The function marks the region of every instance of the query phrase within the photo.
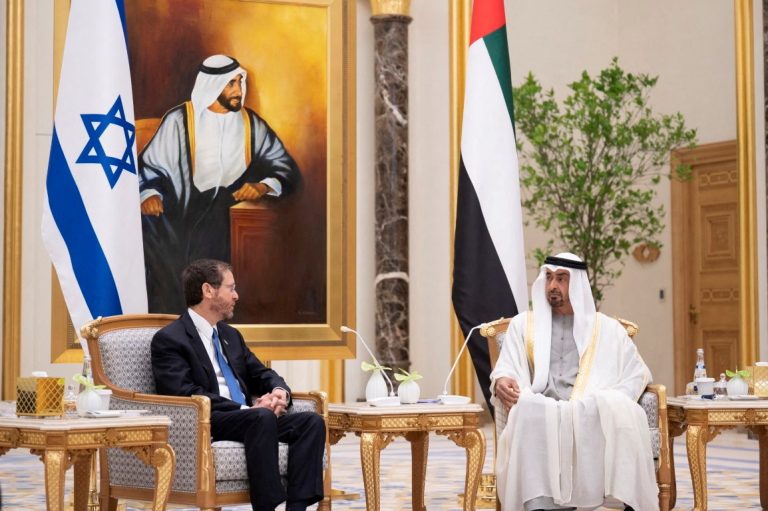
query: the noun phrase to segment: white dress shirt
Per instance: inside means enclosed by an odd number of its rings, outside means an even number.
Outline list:
[[[219,387],[219,394],[227,399],[231,399],[231,394],[217,359],[212,338],[214,327],[204,318],[193,310],[187,309],[202,341],[211,362],[213,366]],[[226,360],[226,356],[222,350],[222,355]],[[219,338],[221,341],[221,336],[219,333]],[[246,408],[249,407],[242,405]]]

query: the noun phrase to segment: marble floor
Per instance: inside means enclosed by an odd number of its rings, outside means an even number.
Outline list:
[[[760,509],[758,487],[759,474],[757,441],[748,439],[745,434],[732,431],[719,435],[708,447],[709,509],[718,511]],[[429,459],[426,484],[426,506],[430,511],[461,509],[457,495],[463,491],[465,460],[464,451],[445,438],[432,435],[430,439]],[[38,511],[46,508],[43,486],[43,467],[38,458],[23,450],[16,449],[0,457],[0,487],[2,491],[2,509],[17,511]],[[411,509],[410,492],[410,448],[406,441],[398,438],[382,452],[381,465],[382,510],[394,510]],[[333,488],[361,495],[356,500],[335,500],[333,510],[366,510],[359,456],[359,445],[357,437],[348,435],[332,448]],[[690,476],[685,455],[684,436],[675,441],[675,464],[677,473],[678,495],[676,509],[692,509],[693,501]],[[225,511],[247,511],[250,506],[225,507]],[[127,509],[147,509],[142,503],[129,503]],[[490,471],[491,457],[489,452],[486,462],[486,471]],[[69,495],[72,483],[70,470],[67,481]],[[493,438],[487,428],[486,438]],[[173,509],[183,509],[174,505]]]

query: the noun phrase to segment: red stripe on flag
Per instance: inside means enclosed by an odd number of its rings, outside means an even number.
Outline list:
[[[473,5],[472,18],[469,45],[473,44],[476,40],[481,38],[505,25],[506,21],[503,0],[474,0]]]

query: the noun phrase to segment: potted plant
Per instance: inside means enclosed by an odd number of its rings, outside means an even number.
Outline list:
[[[102,396],[96,391],[105,388],[105,385],[95,385],[92,380],[78,373],[74,375],[72,379],[77,383],[83,386],[83,390],[78,395],[76,401],[76,409],[79,415],[83,415],[89,411],[93,411],[102,409]]]
[[[747,370],[738,370],[738,367],[736,371],[725,370],[726,375],[730,378],[726,386],[728,396],[743,396],[748,394],[749,386],[746,379],[751,375]]]
[[[399,382],[398,395],[402,404],[412,404],[417,403],[420,396],[420,386],[415,382],[423,377],[416,371],[408,372],[399,367],[399,373],[394,374],[394,378]]]
[[[656,201],[656,188],[663,174],[662,167],[668,160],[672,149],[695,144],[696,131],[686,127],[682,114],[658,115],[652,111],[648,98],[659,77],[625,72],[614,57],[609,67],[593,77],[584,70],[580,79],[568,85],[570,93],[561,103],[556,101],[553,89],[545,90],[530,72],[522,85],[514,88],[515,122],[521,156],[520,176],[524,190],[523,205],[532,221],[551,236],[545,248],[535,249],[534,254],[539,263],[558,245],[583,257],[587,263],[590,283],[598,307],[604,291],[621,273],[624,258],[635,245],[642,244],[655,250],[661,246],[657,236],[664,230],[665,208]],[[674,170],[673,177],[686,178],[690,176],[690,167],[680,165]]]
[[[371,375],[366,385],[365,395],[368,402],[378,398],[384,398],[388,396],[388,387],[382,373],[385,370],[390,370],[390,368],[377,364],[372,364],[364,360],[361,364],[361,369],[364,371],[370,371]]]

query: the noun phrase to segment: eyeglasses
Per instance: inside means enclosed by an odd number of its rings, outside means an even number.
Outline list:
[[[236,284],[230,284],[232,285],[226,284],[221,284],[221,285],[217,287],[224,287],[228,289],[229,289],[230,292],[234,292],[236,289]]]

